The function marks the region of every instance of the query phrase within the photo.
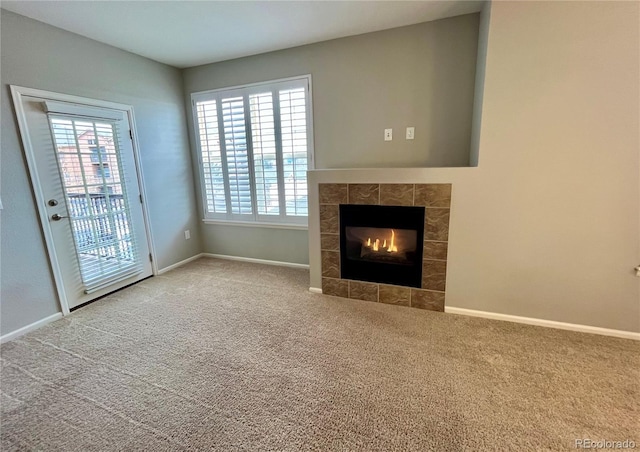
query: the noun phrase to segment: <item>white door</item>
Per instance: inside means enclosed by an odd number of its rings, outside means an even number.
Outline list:
[[[130,132],[132,128],[127,108],[107,108],[95,105],[102,102],[89,100],[85,103],[61,101],[65,96],[22,88],[12,87],[17,114],[42,224],[63,310],[67,311],[108,293],[152,275],[151,257],[136,161]]]

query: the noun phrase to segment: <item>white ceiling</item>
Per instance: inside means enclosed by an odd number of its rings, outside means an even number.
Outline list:
[[[247,56],[286,48],[470,13],[479,11],[484,3],[479,1],[268,1],[91,1],[1,1],[2,8],[149,58],[163,63],[182,68]]]

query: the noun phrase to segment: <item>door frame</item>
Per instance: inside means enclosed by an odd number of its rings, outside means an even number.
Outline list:
[[[30,180],[34,195],[39,218],[54,279],[62,314],[66,316],[70,313],[68,299],[63,284],[62,275],[54,245],[52,232],[46,207],[46,199],[44,195],[37,170],[35,153],[30,139],[28,125],[23,105],[23,96],[37,97],[48,100],[67,102],[86,106],[106,108],[126,112],[132,135],[132,145],[139,192],[142,197],[142,209],[146,235],[150,252],[152,256],[152,274],[157,275],[158,271],[156,255],[147,206],[147,200],[139,150],[133,107],[129,105],[42,90],[14,85],[10,85],[16,117],[29,172]]]

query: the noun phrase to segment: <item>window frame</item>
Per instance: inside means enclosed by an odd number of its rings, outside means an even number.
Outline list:
[[[312,80],[310,74],[298,76],[196,92],[191,93],[192,123],[199,170],[199,181],[202,205],[203,222],[207,223],[291,229],[308,229],[308,216],[295,216],[286,214],[286,204],[281,206],[279,215],[272,215],[260,214],[256,208],[256,172],[253,166],[253,150],[247,144],[247,151],[250,168],[249,174],[252,203],[252,214],[219,213],[207,212],[207,197],[205,183],[206,177],[204,171],[197,107],[198,102],[215,101],[219,110],[221,98],[241,97],[244,99],[250,95],[302,87],[305,83],[307,90],[306,96],[305,111],[307,126],[306,132],[307,140],[307,173],[315,168],[313,124],[312,89]],[[278,189],[284,193],[284,181],[278,180]],[[278,159],[282,158],[281,139],[280,139]],[[246,130],[251,131],[251,124],[245,124]],[[307,194],[308,192],[308,177],[307,179]],[[225,192],[225,200],[228,198]],[[221,145],[221,154],[223,149]]]

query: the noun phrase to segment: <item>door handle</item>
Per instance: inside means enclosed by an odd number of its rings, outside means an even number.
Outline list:
[[[56,213],[51,216],[51,220],[55,221],[59,221],[64,218],[70,218],[67,216],[62,216]]]

